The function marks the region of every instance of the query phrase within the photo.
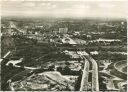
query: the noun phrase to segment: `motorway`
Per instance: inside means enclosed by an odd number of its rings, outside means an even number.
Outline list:
[[[80,91],[84,91],[89,89],[88,88],[89,83],[88,83],[89,69],[90,65],[92,65],[92,80],[91,84],[92,82],[91,90],[94,92],[94,91],[99,92],[99,81],[98,70],[98,66],[96,61],[87,53],[85,52],[87,51],[77,51],[77,52],[81,57],[82,55],[82,59],[83,57],[85,61],[84,69],[81,82]]]
[[[90,56],[88,55],[90,54],[85,54],[83,57],[85,61],[84,69],[82,78],[80,91],[83,91],[88,90],[88,86],[86,86],[90,83],[88,83],[89,69],[90,66],[89,63],[91,64],[92,62],[92,85],[91,90],[94,92],[95,91],[99,91],[99,81],[98,77],[99,79],[98,74],[98,66],[95,60]]]

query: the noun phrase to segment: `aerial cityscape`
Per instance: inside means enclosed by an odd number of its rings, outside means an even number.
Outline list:
[[[2,64],[1,68],[1,72],[2,90],[37,90],[48,91],[46,90],[55,91],[84,91],[91,90],[95,91],[104,90],[112,90],[116,91],[121,90],[126,90],[127,85],[126,81],[127,77],[127,52],[126,48],[127,44],[127,39],[126,20],[111,20],[113,21],[107,20],[106,21],[95,19],[97,20],[91,19],[32,19],[2,18],[1,35],[2,44],[1,45],[2,50],[1,54],[3,58],[1,64]]]
[[[74,91],[97,92],[127,92],[127,20],[124,18],[97,18],[91,17],[85,18],[79,17],[81,18],[67,17],[44,17],[39,16],[33,17],[24,16],[20,17],[10,16],[2,16],[1,19],[1,57],[0,61],[1,67],[1,90],[4,91]]]

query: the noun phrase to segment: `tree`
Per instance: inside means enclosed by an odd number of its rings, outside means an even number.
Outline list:
[[[70,63],[66,61],[65,63],[66,65],[70,65]]]
[[[57,72],[58,70],[61,74],[62,70],[62,67],[57,67]]]
[[[52,66],[49,66],[48,70],[50,71],[54,71],[55,67],[55,65],[50,65]]]
[[[70,74],[71,72],[71,70],[67,65],[64,69],[64,74]]]

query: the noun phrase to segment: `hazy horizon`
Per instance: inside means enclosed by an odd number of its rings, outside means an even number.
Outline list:
[[[128,3],[128,2],[124,1],[123,2],[121,1],[2,1],[2,6],[1,4],[2,11],[2,13],[1,11],[3,17],[9,16],[14,17],[14,16],[17,17],[41,17],[58,18],[116,18],[126,18],[128,13],[127,11]]]

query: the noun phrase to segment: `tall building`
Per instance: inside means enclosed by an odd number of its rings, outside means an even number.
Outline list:
[[[65,33],[65,35],[68,31],[68,28],[66,27],[64,28],[59,28],[59,33]]]

